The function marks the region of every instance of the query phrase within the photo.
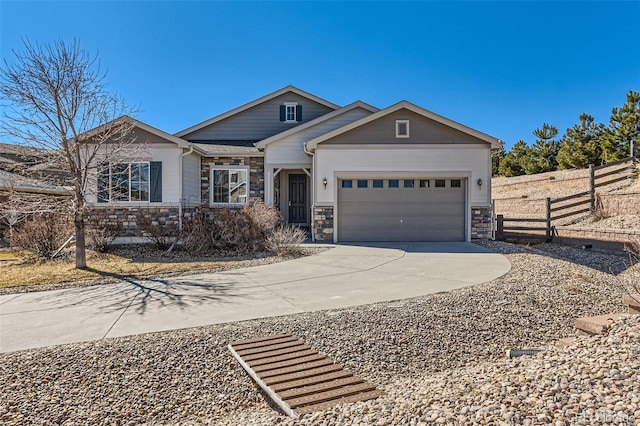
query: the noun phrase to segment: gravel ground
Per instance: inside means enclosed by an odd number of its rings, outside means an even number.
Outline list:
[[[579,339],[574,346],[561,350],[551,349],[535,357],[507,360],[503,351],[513,347],[546,347],[556,339],[574,334],[575,318],[623,310],[621,295],[640,278],[638,267],[626,268],[624,256],[585,251],[548,244],[529,248],[487,241],[483,245],[506,254],[514,267],[507,275],[488,283],[440,294],[387,303],[106,340],[0,354],[0,381],[3,387],[0,403],[0,421],[7,424],[220,424],[237,425],[308,424],[331,425],[354,424],[554,424],[591,424],[602,416],[605,424],[632,424],[640,418],[639,404],[640,392],[640,324],[637,317],[615,325],[609,337]],[[291,420],[274,410],[225,348],[230,341],[278,332],[292,332],[348,369],[386,390],[388,395],[367,403],[349,404]]]
[[[597,219],[590,217],[582,221],[576,223],[572,226],[579,227],[600,229],[633,230],[640,230],[640,216],[636,215],[620,215],[601,219]]]

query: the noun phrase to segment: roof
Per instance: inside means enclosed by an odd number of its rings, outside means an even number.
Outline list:
[[[170,134],[163,131],[138,120],[134,120],[133,126],[153,134],[157,136],[166,140],[174,143],[180,147],[185,148],[189,148],[189,143],[185,140]]]
[[[185,140],[163,131],[136,119],[126,115],[124,115],[82,134],[80,138],[88,138],[102,131],[112,124],[116,123],[121,120],[129,121],[132,126],[148,132],[168,141],[174,143],[180,147],[185,148],[190,148],[189,143]]]
[[[357,128],[402,109],[406,109],[413,112],[447,126],[484,141],[490,144],[492,148],[498,148],[502,147],[502,141],[496,138],[449,119],[404,100],[375,113],[317,137],[307,142],[306,147],[309,151],[316,149],[318,144],[349,131]]]
[[[253,107],[273,99],[286,93],[292,92],[335,110],[341,107],[321,98],[290,85],[287,86],[271,93],[245,104],[192,126],[176,133],[174,136],[181,137],[199,130],[210,125],[247,110]]]
[[[237,155],[246,156],[261,156],[262,154],[255,146],[256,140],[210,140],[206,141],[191,141],[195,151],[205,156],[233,156]]]
[[[300,125],[294,127],[288,130],[262,140],[256,143],[256,147],[260,149],[264,148],[267,145],[292,135],[341,115],[356,108],[362,108],[373,113],[379,111],[379,109],[362,101],[356,101],[344,107],[335,110],[330,113],[325,114],[315,119]]]
[[[72,188],[50,184],[39,180],[28,178],[6,171],[0,169],[0,190],[13,190],[21,192],[40,193],[58,195],[72,195]]]

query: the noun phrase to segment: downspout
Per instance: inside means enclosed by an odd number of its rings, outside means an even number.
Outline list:
[[[181,153],[179,156],[179,174],[178,172],[179,180],[179,187],[181,196],[179,200],[179,230],[182,231],[183,227],[183,208],[182,206],[184,198],[183,187],[183,173],[182,175],[183,167],[183,159],[184,157],[193,153],[194,148],[191,144],[189,151]]]
[[[308,155],[312,158],[311,179],[311,195],[312,199],[311,208],[311,218],[310,216],[312,242],[316,243],[315,236],[315,223],[314,219],[315,201],[315,168],[316,170],[315,164],[315,160],[314,153],[307,150],[307,146],[306,141],[303,145],[303,149],[304,153]]]

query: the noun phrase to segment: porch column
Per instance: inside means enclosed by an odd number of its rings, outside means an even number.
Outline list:
[[[271,206],[273,205],[274,191],[274,177],[273,168],[265,165],[265,194],[264,192],[265,200],[265,204]]]

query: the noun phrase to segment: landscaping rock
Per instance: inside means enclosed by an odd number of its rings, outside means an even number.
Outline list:
[[[605,270],[605,263],[617,265],[621,257],[545,245],[529,248],[489,242],[483,244],[506,255],[514,267],[508,274],[491,282],[445,293],[399,301],[302,314],[0,354],[0,381],[3,385],[0,403],[0,420],[6,424],[149,424],[282,425],[513,424],[634,424],[640,417],[640,323],[637,316],[625,316],[612,324],[608,335],[578,338],[562,350],[551,346],[556,339],[575,334],[575,318],[625,310],[622,301],[626,283],[637,282],[639,269],[620,266],[617,277]],[[292,420],[278,412],[230,354],[226,346],[230,341],[288,331],[360,376],[387,391],[387,395],[368,402],[341,405]],[[505,359],[506,348],[548,348],[536,356]]]

